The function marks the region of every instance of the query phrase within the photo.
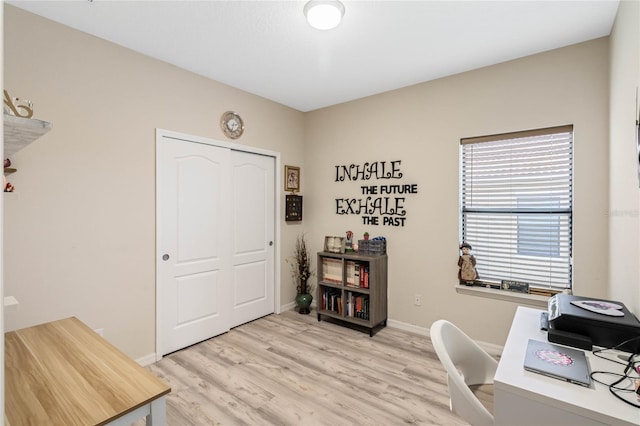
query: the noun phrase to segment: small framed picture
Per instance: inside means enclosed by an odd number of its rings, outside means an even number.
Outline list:
[[[285,171],[284,190],[286,191],[295,192],[300,190],[300,168],[292,166],[285,165]]]

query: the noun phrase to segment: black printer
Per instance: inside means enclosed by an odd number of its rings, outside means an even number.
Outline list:
[[[592,345],[609,348],[617,346],[626,341],[631,340],[617,348],[621,350],[632,353],[640,353],[640,322],[621,302],[575,296],[566,294],[557,294],[550,298],[548,304],[548,341],[588,350],[592,350]]]

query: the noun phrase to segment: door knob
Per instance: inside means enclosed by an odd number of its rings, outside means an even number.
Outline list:
[[[269,244],[269,246],[273,246],[273,241],[270,241]]]
[[[162,257],[163,260],[166,261],[171,257],[167,254],[164,254]]]

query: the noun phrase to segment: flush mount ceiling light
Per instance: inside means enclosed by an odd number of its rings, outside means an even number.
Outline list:
[[[305,5],[303,10],[309,24],[316,29],[325,30],[331,29],[338,26],[345,12],[344,6],[340,1],[334,0],[311,0]]]

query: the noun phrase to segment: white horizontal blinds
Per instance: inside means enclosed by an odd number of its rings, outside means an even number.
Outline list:
[[[533,286],[557,289],[571,288],[572,222],[572,154],[573,132],[572,125],[553,128],[461,140],[461,175],[462,239],[472,245],[481,281],[499,282],[504,279],[526,282]]]

